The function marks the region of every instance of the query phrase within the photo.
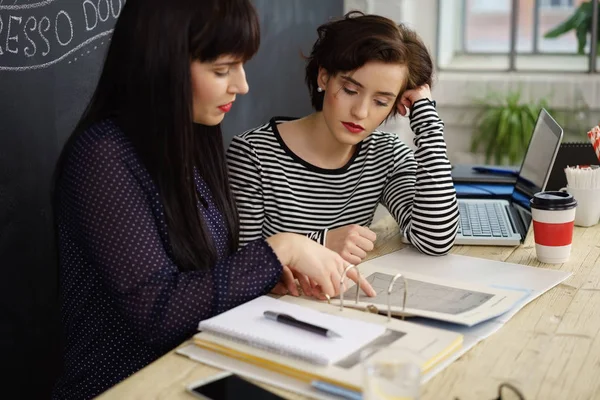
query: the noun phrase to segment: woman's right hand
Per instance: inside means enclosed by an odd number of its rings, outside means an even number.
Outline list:
[[[352,224],[333,229],[328,230],[325,243],[326,247],[338,253],[348,262],[355,265],[359,264],[367,256],[367,252],[373,250],[376,237],[376,233],[366,227],[356,224]]]
[[[337,253],[326,248],[304,236],[290,233],[279,233],[266,239],[273,249],[282,264],[288,266],[299,280],[304,291],[310,287],[309,279],[314,281],[319,287],[322,293],[333,297],[339,295],[341,277],[345,269],[349,264]],[[373,296],[377,293],[365,279],[361,279],[359,284],[361,288],[367,295]],[[357,283],[359,273],[353,269],[347,272],[347,277]]]

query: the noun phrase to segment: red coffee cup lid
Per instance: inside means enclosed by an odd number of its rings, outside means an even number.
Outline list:
[[[539,192],[535,194],[530,201],[531,207],[542,210],[564,210],[571,209],[577,206],[577,202],[573,196],[567,192],[557,191],[546,191],[544,192]]]

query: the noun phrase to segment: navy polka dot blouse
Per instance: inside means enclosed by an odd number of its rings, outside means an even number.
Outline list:
[[[219,255],[219,261],[208,271],[180,272],[172,259],[163,209],[157,189],[129,141],[115,123],[108,120],[95,125],[80,136],[69,153],[59,187],[59,201],[57,213],[63,322],[66,334],[65,371],[55,388],[54,397],[62,399],[81,399],[94,397],[151,362],[195,333],[199,322],[270,291],[280,279],[282,267],[275,254],[264,240],[255,241],[232,255],[228,255],[228,238],[224,218],[213,202],[210,191],[200,176],[195,177],[198,193],[208,202],[208,207],[199,207],[212,236]]]

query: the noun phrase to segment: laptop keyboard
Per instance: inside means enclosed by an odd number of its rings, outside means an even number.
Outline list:
[[[460,216],[458,233],[464,236],[493,237],[508,237],[509,234],[505,219],[503,215],[502,205],[497,203],[465,203],[459,202],[459,210]]]

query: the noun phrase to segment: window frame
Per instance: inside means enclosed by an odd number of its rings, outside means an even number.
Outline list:
[[[494,68],[474,68],[452,67],[452,61],[448,61],[448,66],[441,65],[440,60],[444,59],[442,53],[449,51],[441,45],[440,30],[442,23],[442,0],[437,0],[437,12],[436,53],[437,67],[439,71],[468,72],[478,71],[487,72],[548,72],[557,73],[562,72],[587,73],[591,74],[598,73],[598,41],[591,40],[589,53],[585,55],[587,59],[587,68],[550,70],[542,68],[525,69],[517,67],[517,57],[539,57],[541,66],[545,56],[547,60],[551,57],[584,57],[580,55],[564,53],[539,53],[538,46],[539,15],[542,5],[542,0],[535,0],[534,5],[535,9],[533,25],[533,52],[518,52],[516,48],[517,42],[518,12],[519,0],[509,0],[510,4],[509,14],[510,24],[509,53],[499,52],[466,52],[466,32],[465,25],[467,9],[465,0],[458,0],[460,9],[461,27],[458,35],[461,41],[460,46],[453,46],[451,60],[472,58],[474,61],[477,57],[486,56],[504,56],[508,58],[506,67]],[[593,4],[592,30],[591,37],[598,37],[598,14],[600,6],[600,2],[596,0]],[[572,2],[574,0],[560,0]],[[456,52],[461,47],[462,51]],[[557,6],[549,6],[554,9]]]

